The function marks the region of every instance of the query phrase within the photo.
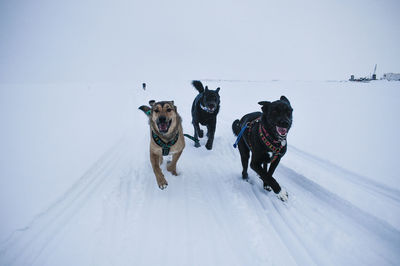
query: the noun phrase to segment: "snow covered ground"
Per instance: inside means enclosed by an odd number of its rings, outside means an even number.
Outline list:
[[[189,140],[178,165],[179,177],[174,177],[164,170],[170,186],[164,191],[158,190],[149,160],[149,135],[146,117],[136,108],[150,100],[174,100],[183,119],[184,132],[192,134],[190,107],[196,93],[189,80],[147,80],[147,91],[142,91],[140,82],[125,84],[98,84],[0,85],[0,120],[2,127],[0,138],[0,265],[398,265],[400,261],[400,181],[397,166],[400,147],[398,116],[400,109],[400,83],[383,81],[360,83],[333,81],[268,81],[262,82],[234,81],[205,81],[212,88],[221,87],[221,105],[213,151],[196,149]],[[250,183],[242,182],[239,152],[231,147],[235,139],[231,131],[231,122],[248,112],[259,110],[258,100],[276,100],[282,93],[288,97],[294,109],[294,122],[288,138],[289,148],[274,177],[289,191],[289,201],[283,204],[274,194],[264,191],[256,174],[250,170]]]

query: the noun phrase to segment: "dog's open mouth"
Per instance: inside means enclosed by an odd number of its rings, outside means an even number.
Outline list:
[[[217,106],[213,104],[211,104],[204,106],[201,104],[200,105],[201,109],[202,109],[209,113],[213,113],[216,109]]]
[[[164,134],[167,133],[171,124],[172,120],[168,121],[166,121],[158,122],[157,125],[160,132],[160,133]]]
[[[207,106],[209,110],[210,111],[212,112],[215,111],[216,107],[214,104],[210,104]]]
[[[287,135],[288,131],[288,129],[286,128],[276,126],[276,130],[279,135],[283,137]]]

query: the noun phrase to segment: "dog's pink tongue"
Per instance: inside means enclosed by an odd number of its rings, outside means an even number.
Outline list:
[[[286,135],[287,133],[287,129],[286,128],[278,127],[277,126],[277,130],[280,135]]]
[[[160,131],[166,131],[167,129],[167,123],[160,123],[159,126]]]

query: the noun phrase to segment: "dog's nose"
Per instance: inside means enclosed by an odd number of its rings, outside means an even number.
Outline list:
[[[283,126],[281,127],[288,128],[289,126],[289,122],[286,120],[281,120],[281,123],[279,123]]]
[[[160,116],[159,118],[159,122],[162,123],[166,122],[166,117],[164,116]]]

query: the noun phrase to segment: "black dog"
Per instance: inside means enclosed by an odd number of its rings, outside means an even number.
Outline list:
[[[263,181],[265,189],[269,191],[272,189],[282,201],[287,201],[288,195],[286,191],[281,188],[277,181],[273,178],[273,174],[281,159],[286,152],[287,148],[286,137],[292,123],[292,108],[289,101],[285,96],[281,96],[280,100],[272,102],[264,101],[258,103],[262,106],[262,112],[256,112],[250,113],[241,118],[234,121],[232,125],[233,132],[237,137],[243,127],[247,126],[242,135],[238,143],[243,169],[242,174],[242,178],[248,180],[248,163],[251,150],[252,156],[250,166],[260,177]]]
[[[194,100],[192,106],[192,123],[194,127],[194,137],[197,139],[203,137],[203,130],[201,130],[199,124],[203,125],[207,127],[207,135],[208,139],[206,145],[205,145],[208,150],[212,149],[213,142],[216,128],[216,121],[217,115],[219,111],[220,105],[219,87],[215,90],[209,90],[207,85],[204,89],[202,82],[195,80],[191,84],[200,92]],[[195,142],[195,147],[200,147],[199,142]]]

